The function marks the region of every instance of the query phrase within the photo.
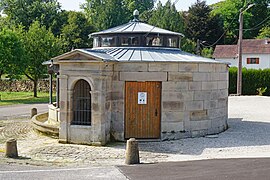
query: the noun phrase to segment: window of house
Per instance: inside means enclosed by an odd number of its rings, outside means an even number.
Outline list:
[[[72,124],[75,125],[86,125],[90,126],[91,124],[91,96],[90,91],[91,93],[91,88],[88,82],[84,80],[80,80],[78,81],[77,81],[74,87],[73,94],[73,107],[72,105],[73,111],[73,117]]]
[[[101,46],[104,47],[111,47],[116,46],[116,38],[114,37],[102,37],[101,40]]]
[[[247,64],[259,64],[259,58],[247,58]]]
[[[146,40],[146,46],[163,46],[163,39],[164,38],[160,37],[156,36],[158,37],[147,37]]]
[[[100,47],[100,44],[99,37],[94,37],[93,42],[93,47]]]
[[[139,37],[137,36],[133,36],[135,37],[121,37],[121,41],[120,39],[121,43],[121,45],[124,46],[138,46],[139,44]]]
[[[172,47],[177,47],[178,46],[177,43],[177,38],[175,37],[169,37],[167,40],[167,46]]]

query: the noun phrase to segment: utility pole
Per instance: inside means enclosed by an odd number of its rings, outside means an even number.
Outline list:
[[[197,39],[196,50],[196,54],[198,55],[202,54],[200,52],[200,41],[201,40]]]
[[[241,8],[240,10],[239,19],[239,31],[238,48],[238,68],[237,85],[237,95],[242,95],[242,49],[243,33],[243,13],[247,10],[254,6],[256,4],[251,4],[245,9]]]
[[[238,68],[237,85],[237,95],[242,95],[242,48],[243,32],[243,13],[242,9],[240,9],[239,20],[239,31],[238,48]]]

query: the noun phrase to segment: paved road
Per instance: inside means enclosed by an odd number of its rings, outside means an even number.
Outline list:
[[[60,168],[44,167],[32,166],[10,165],[1,165],[0,170],[0,179],[2,180],[6,179],[23,180],[29,179],[30,180],[54,180],[58,179],[69,180],[84,180],[99,179],[104,180],[102,179],[121,180],[125,180],[126,178],[117,168],[113,166],[101,167],[93,167],[71,168]]]
[[[0,120],[4,120],[18,118],[28,118],[30,117],[31,109],[33,108],[37,108],[39,114],[40,113],[47,112],[48,110],[48,104],[46,103],[42,103],[44,104],[26,104],[18,105],[4,106],[0,106]]]
[[[230,159],[208,160],[195,161],[181,162],[173,162],[153,164],[149,164],[128,166],[120,166],[119,169],[126,175],[128,179],[133,180],[161,180],[165,179],[174,180],[256,180],[270,180],[270,158],[265,158],[263,159]]]

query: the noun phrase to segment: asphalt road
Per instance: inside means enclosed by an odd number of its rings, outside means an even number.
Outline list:
[[[31,109],[33,108],[37,108],[38,112],[39,113],[48,112],[48,103],[44,103],[42,104],[28,104],[16,105],[4,106],[0,106],[0,120],[4,120],[18,118],[29,118],[31,113]]]
[[[257,158],[255,159],[236,159],[202,160],[198,161],[176,162],[170,162],[154,164],[147,164],[128,166],[119,166],[120,171],[127,176],[128,179],[135,180],[162,180],[166,179],[171,180],[256,180],[270,180],[270,158]]]
[[[117,168],[112,166],[104,167],[92,167],[70,168],[63,168],[41,167],[35,166],[9,165],[1,165],[0,168],[0,179],[3,180],[9,179],[10,180],[46,180],[54,180],[58,179],[69,180],[74,180],[74,179],[78,180],[105,179],[112,179],[122,180],[126,179],[126,177],[120,173],[118,169]]]

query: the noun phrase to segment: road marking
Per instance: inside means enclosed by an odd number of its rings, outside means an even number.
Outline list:
[[[16,173],[30,173],[45,172],[54,172],[67,171],[71,171],[84,170],[97,169],[100,167],[93,167],[89,168],[77,168],[61,169],[51,169],[45,170],[47,169],[41,170],[29,170],[13,171],[0,171],[0,174]]]

